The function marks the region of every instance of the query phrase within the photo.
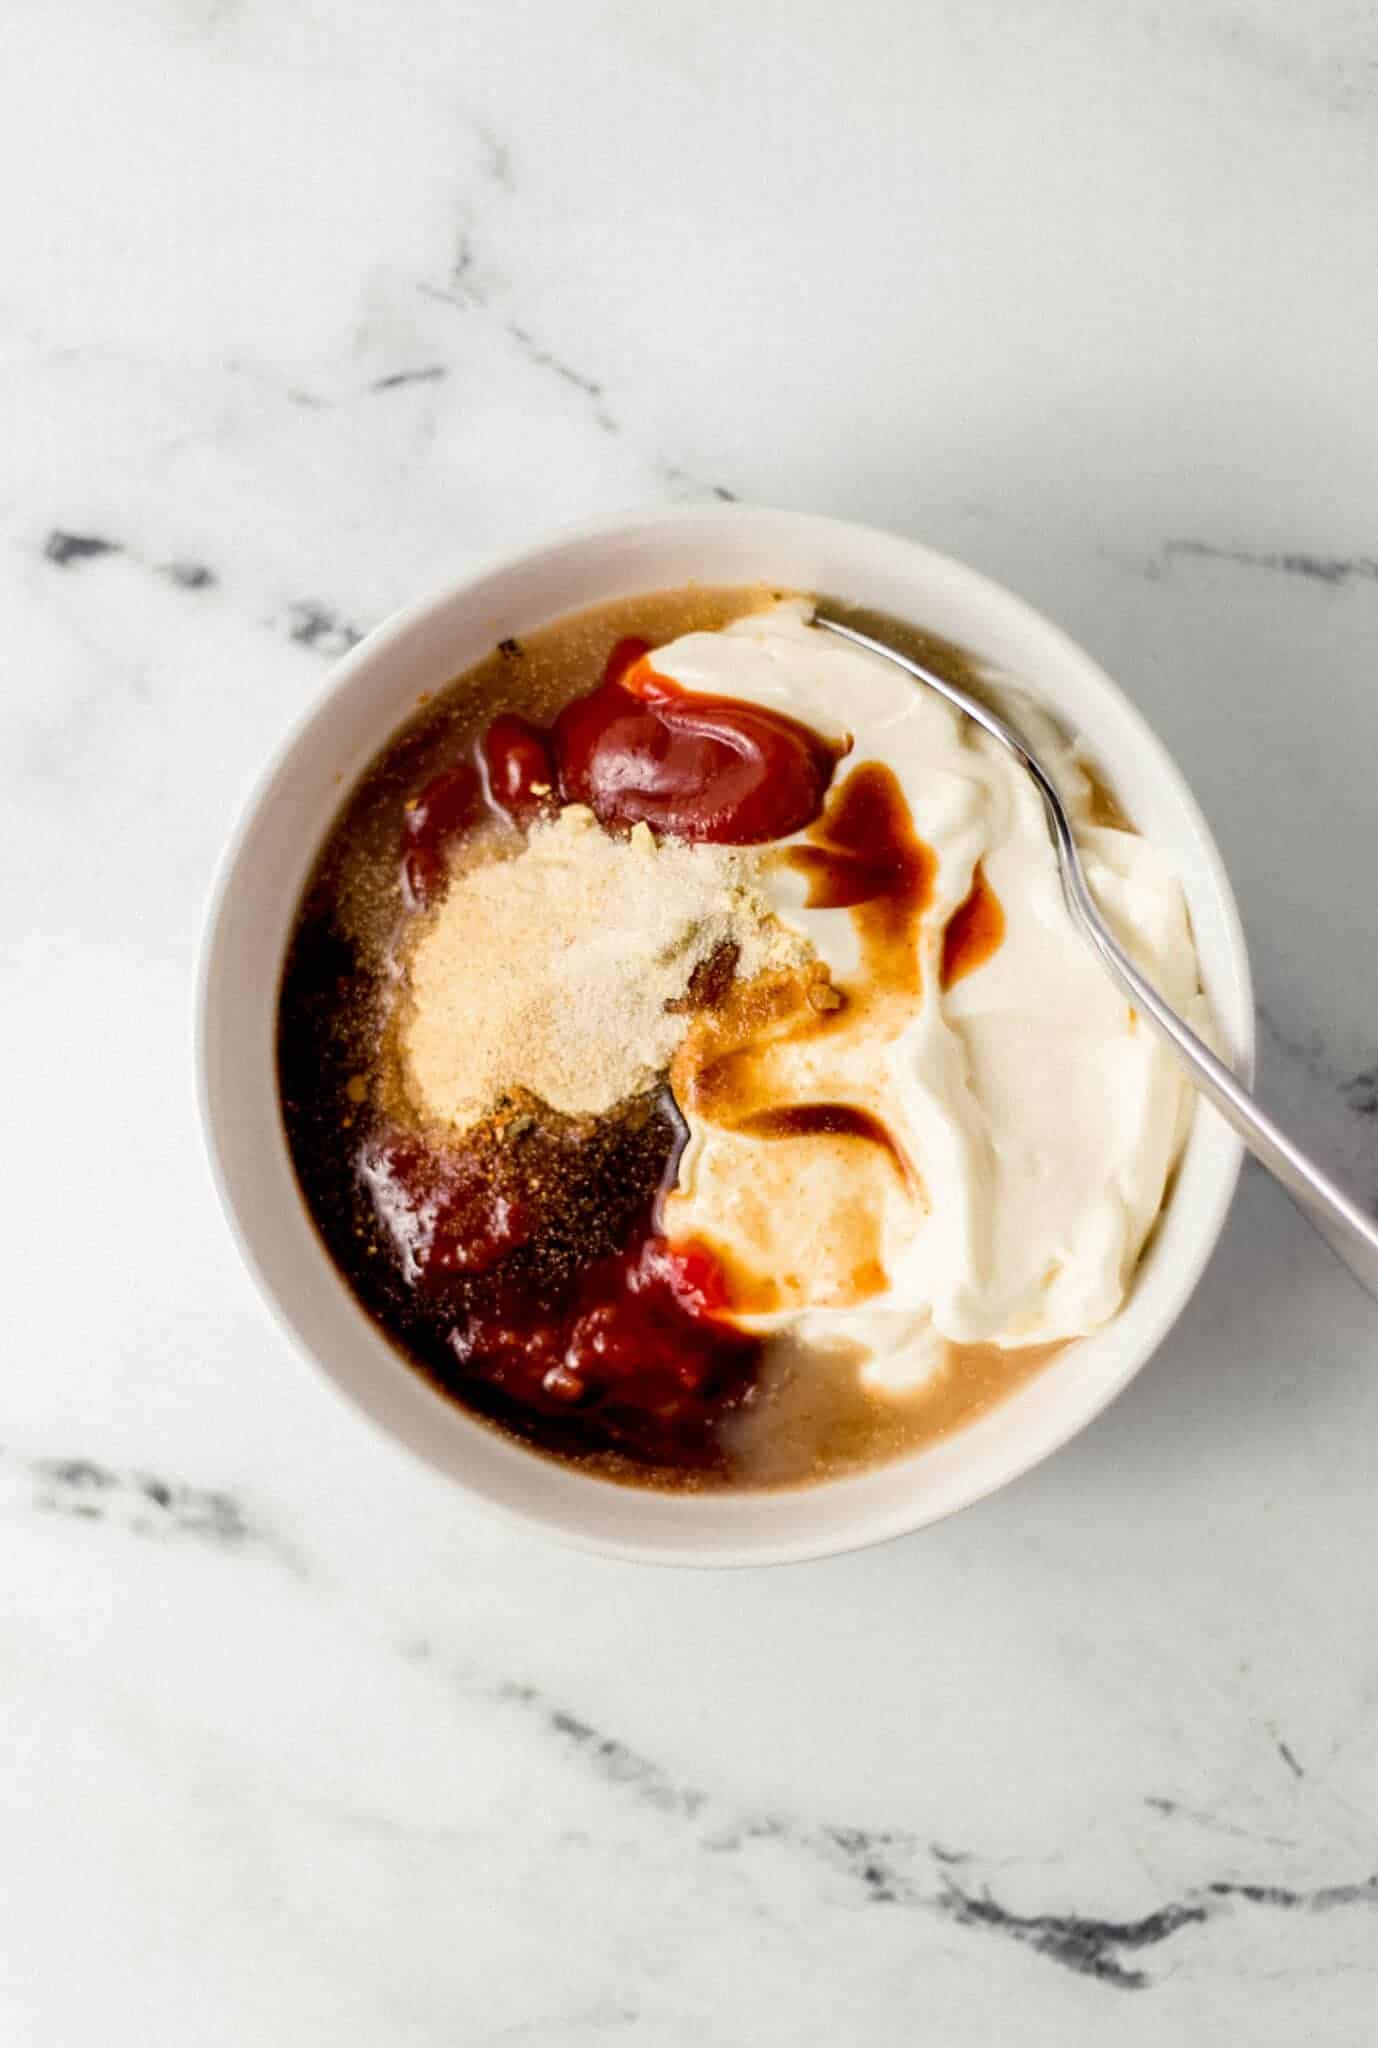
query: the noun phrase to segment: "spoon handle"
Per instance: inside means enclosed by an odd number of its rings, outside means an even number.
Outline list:
[[[1086,880],[1071,823],[1055,784],[1013,726],[973,694],[883,641],[816,609],[811,623],[891,661],[943,697],[992,736],[1029,774],[1041,794],[1058,858],[1065,897],[1072,916],[1125,994],[1176,1054],[1203,1095],[1286,1190],[1298,1207],[1371,1296],[1378,1300],[1378,1221],[1372,1218],[1266,1114],[1227,1066],[1161,997],[1120,946],[1105,923]]]
[[[1074,846],[1069,859],[1060,845],[1068,903],[1079,925],[1129,999],[1177,1055],[1199,1090],[1275,1178],[1369,1294],[1378,1300],[1378,1224],[1266,1113],[1228,1067],[1159,994],[1128,957],[1106,927],[1092,898]]]

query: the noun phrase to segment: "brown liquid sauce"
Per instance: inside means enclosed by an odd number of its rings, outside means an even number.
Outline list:
[[[848,772],[830,793],[819,821],[809,830],[810,846],[790,849],[785,859],[808,880],[808,907],[851,909],[861,949],[865,982],[890,992],[916,998],[922,990],[918,950],[919,928],[931,897],[937,860],[918,835],[897,777],[889,767],[869,761]]]
[[[897,997],[911,1002],[920,992],[919,934],[931,896],[936,861],[917,834],[898,780],[888,767],[869,761],[845,773],[830,793],[805,846],[790,847],[781,858],[808,881],[808,906],[850,910],[861,950],[862,973],[856,989],[835,989],[822,967],[733,989],[689,1034],[671,1071],[677,1100],[706,1120],[754,1136],[841,1135],[876,1143],[890,1153],[907,1184],[918,1186],[919,1175],[879,1117],[839,1102],[798,1104],[780,1076],[777,1052],[806,1038],[825,1036],[850,1017],[854,1005]]]
[[[396,856],[407,804],[430,778],[464,755],[496,716],[511,711],[543,724],[595,683],[612,644],[631,635],[658,645],[689,631],[716,630],[785,594],[754,587],[667,591],[605,605],[503,643],[448,687],[423,700],[346,798],[305,892],[284,975],[279,1021],[279,1073],[288,1140],[306,1204],[336,1267],[391,1342],[428,1378],[486,1420],[538,1449],[617,1482],[679,1490],[772,1488],[812,1483],[899,1457],[962,1427],[1029,1380],[1061,1347],[950,1347],[931,1384],[901,1401],[867,1395],[858,1382],[856,1354],[805,1352],[785,1339],[768,1343],[758,1382],[722,1430],[721,1456],[706,1464],[681,1468],[611,1451],[468,1385],[458,1389],[424,1301],[400,1284],[354,1170],[361,1135],[374,1111],[398,935],[405,915]],[[709,962],[689,996],[698,1013],[672,1074],[675,1096],[691,1111],[754,1136],[839,1139],[875,1147],[921,1196],[921,1162],[909,1161],[879,1118],[850,1104],[783,1100],[772,1079],[772,1045],[836,1029],[850,1002],[914,997],[920,987],[918,940],[936,868],[890,770],[870,762],[848,772],[844,761],[807,845],[787,856],[807,877],[811,903],[850,909],[862,948],[864,993],[832,988],[823,967],[747,985],[732,982],[732,960]],[[580,1191],[569,1224],[615,1251],[626,1222],[674,1169],[683,1130],[667,1092],[584,1123],[534,1115],[524,1142],[542,1149],[557,1180],[562,1160],[579,1158]],[[944,950],[944,986],[974,970],[998,946],[1004,917],[981,875],[952,923]],[[897,643],[971,688],[981,679],[961,650],[887,620],[873,622]],[[508,1270],[535,1297],[559,1280],[560,1228],[539,1255],[518,1249]],[[521,835],[496,818],[471,835],[454,856],[459,866],[518,850]],[[742,1314],[772,1308],[770,1276],[735,1276],[732,1303]],[[1099,823],[1125,824],[1111,795],[1098,786]]]
[[[742,1135],[766,1139],[815,1135],[854,1138],[879,1147],[890,1157],[904,1186],[913,1193],[920,1185],[914,1166],[887,1127],[871,1113],[847,1104],[832,1102],[794,1103],[751,1112],[733,1124],[733,1129]]]
[[[1000,902],[978,862],[968,896],[952,915],[944,931],[940,975],[942,988],[946,990],[989,960],[999,948],[1005,933],[1005,918]]]
[[[940,1365],[927,1385],[901,1398],[857,1396],[858,1374],[866,1356],[857,1345],[839,1345],[824,1353],[781,1344],[768,1359],[761,1400],[728,1424],[731,1455],[753,1474],[752,1484],[765,1489],[844,1477],[894,1460],[955,1434],[1032,1380],[1066,1346],[1054,1343],[1007,1351],[993,1345],[945,1345]]]
[[[876,1146],[889,1157],[908,1193],[923,1200],[920,1171],[880,1117],[860,1106],[834,1101],[797,1101],[779,1070],[778,1053],[803,1039],[825,1036],[851,1017],[856,1004],[898,997],[911,1002],[920,992],[919,933],[932,893],[936,859],[918,836],[899,782],[888,767],[868,761],[845,774],[828,795],[822,814],[807,835],[812,844],[788,849],[783,859],[808,881],[808,906],[849,909],[858,935],[863,970],[856,990],[836,990],[822,969],[744,990],[690,1034],[672,1071],[676,1097],[697,1115],[741,1135],[759,1138],[844,1137]],[[768,1276],[738,1271],[731,1298],[739,1313],[762,1313],[775,1306]],[[886,1281],[878,1265],[868,1292],[879,1293]]]

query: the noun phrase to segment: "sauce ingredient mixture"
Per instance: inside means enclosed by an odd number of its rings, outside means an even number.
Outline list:
[[[345,804],[306,893],[283,980],[278,1054],[287,1134],[307,1203],[337,1267],[392,1340],[442,1389],[527,1442],[615,1479],[676,1486],[792,1484],[858,1468],[962,1426],[1119,1305],[1181,1140],[1186,1110],[1155,1055],[1059,919],[1053,861],[1036,812],[949,710],[885,665],[809,630],[806,606],[760,590],[685,591],[604,607],[500,648],[416,715]],[[1175,882],[1113,814],[1059,740],[1086,858],[1158,978],[1195,988],[1195,964]],[[970,683],[956,649],[918,647]]]

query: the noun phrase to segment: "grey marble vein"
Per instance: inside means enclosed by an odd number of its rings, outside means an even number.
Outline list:
[[[401,370],[373,379],[368,388],[371,393],[380,394],[408,386],[442,381],[448,376],[448,368],[443,364],[429,364],[420,367]]]
[[[190,559],[179,559],[149,564],[123,542],[104,536],[84,534],[56,527],[49,531],[41,549],[44,561],[59,569],[66,570],[109,557],[118,556],[146,567],[181,589],[192,591],[211,589],[218,582],[215,574],[205,563]]]
[[[54,528],[49,532],[43,547],[44,558],[56,567],[65,569],[77,564],[121,552],[120,544],[103,537]]]
[[[461,203],[450,269],[444,285],[423,279],[415,287],[422,297],[466,311],[495,313],[510,296],[495,270],[481,259],[473,206],[467,200]],[[547,344],[518,313],[509,310],[502,315],[501,330],[531,367],[547,374],[586,401],[592,421],[604,433],[615,436],[621,428],[608,404],[604,383]],[[493,140],[480,130],[488,155],[488,171],[493,182],[510,190],[510,160]]]
[[[501,137],[483,120],[475,120],[474,130],[482,149],[482,170],[492,184],[509,193],[516,189],[513,154],[511,144]]]
[[[103,558],[116,556],[152,572],[181,591],[206,594],[219,588],[220,578],[207,563],[187,557],[152,563],[121,541],[53,527],[41,548],[44,561],[65,572]],[[333,659],[347,653],[363,639],[365,631],[338,610],[313,598],[289,602],[283,627],[290,642]],[[381,389],[416,381],[430,381],[446,372],[439,367],[399,373],[372,388]]]
[[[605,387],[601,382],[575,367],[547,347],[521,322],[509,318],[504,324],[505,331],[533,367],[546,371],[589,400],[594,421],[606,433],[617,433],[618,424],[605,403]]]
[[[1330,1100],[1342,1111],[1342,1120],[1352,1118],[1360,1125],[1358,1158],[1361,1163],[1370,1156],[1369,1134],[1361,1127],[1378,1116],[1378,1056],[1356,1069],[1336,1060],[1317,1031],[1299,1035],[1282,1027],[1269,1003],[1260,1002],[1257,1007],[1258,1022],[1266,1045],[1270,1046],[1281,1058],[1325,1090]]]
[[[1176,561],[1195,560],[1275,573],[1333,587],[1378,582],[1378,557],[1362,553],[1349,555],[1324,554],[1303,550],[1253,550],[1188,538],[1166,540],[1147,564],[1147,574],[1156,580],[1166,576]]]
[[[1349,1108],[1357,1115],[1368,1118],[1378,1116],[1378,1061],[1346,1079],[1341,1085],[1341,1092]]]
[[[251,1519],[241,1502],[229,1492],[170,1480],[143,1470],[114,1468],[85,1457],[37,1457],[22,1462],[30,1484],[31,1505],[40,1512],[93,1523],[111,1523],[144,1537],[190,1536],[216,1547],[234,1551],[272,1541]]]
[[[1022,1945],[1056,1965],[1115,1990],[1146,1991],[1162,1980],[1149,1955],[1191,1929],[1204,1929],[1228,1911],[1241,1908],[1314,1914],[1378,1907],[1378,1874],[1304,1887],[1221,1878],[1190,1885],[1144,1913],[1127,1919],[1074,1910],[1018,1911],[977,1878],[978,1859],[905,1829],[881,1829],[799,1819],[776,1812],[734,1814],[706,1788],[682,1781],[658,1762],[555,1702],[533,1684],[505,1682],[484,1689],[495,1700],[521,1708],[539,1721],[577,1763],[620,1795],[684,1825],[699,1851],[717,1856],[739,1854],[758,1843],[805,1855],[841,1872],[865,1904],[909,1910]],[[1164,1815],[1193,1815],[1170,1800],[1145,1801]]]
[[[1251,1904],[1312,1913],[1321,1913],[1352,1906],[1378,1906],[1378,1870],[1360,1881],[1301,1888],[1271,1884],[1246,1883],[1237,1881],[1218,1881],[1210,1884],[1208,1889],[1213,1897],[1243,1900]]]
[[[1169,1904],[1135,1920],[1117,1921],[1076,1914],[1041,1913],[1028,1915],[1012,1912],[989,1895],[971,1896],[950,1882],[944,1899],[956,1924],[984,1928],[1028,1946],[1037,1953],[1073,1971],[1120,1989],[1146,1989],[1152,1980],[1144,1969],[1128,1966],[1123,1958],[1162,1944],[1185,1927],[1203,1924],[1209,1915],[1204,1903]]]
[[[315,600],[297,600],[288,606],[288,636],[294,643],[333,658],[347,653],[362,640],[365,632],[333,609]]]
[[[726,503],[739,502],[740,494],[720,483],[708,483],[692,471],[678,463],[661,459],[654,464],[654,472],[658,482],[666,486],[673,496],[690,500],[710,498]]]
[[[160,572],[171,582],[185,590],[201,591],[213,588],[217,582],[216,574],[204,563],[188,560],[176,560],[160,566]]]
[[[454,251],[446,287],[440,287],[424,280],[416,286],[421,295],[441,303],[479,309],[488,303],[490,288],[480,269],[477,250],[472,230],[462,226],[455,235]]]
[[[1285,1850],[1296,1849],[1296,1837],[1242,1826],[1208,1809],[1161,1795],[1145,1795],[1144,1806],[1166,1818],[1180,1821],[1208,1832],[1246,1843]]]

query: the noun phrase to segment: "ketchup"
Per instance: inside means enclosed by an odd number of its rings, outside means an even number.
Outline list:
[[[409,908],[425,907],[444,887],[448,844],[479,821],[486,803],[526,828],[564,803],[585,803],[605,826],[616,830],[644,822],[659,834],[687,840],[743,845],[787,837],[818,816],[842,750],[786,714],[740,700],[685,690],[653,670],[648,642],[627,637],[614,645],[598,687],[566,705],[548,730],[512,711],[496,717],[468,758],[438,774],[407,807],[404,823],[403,882]]]
[[[404,891],[410,908],[422,907],[441,891],[447,874],[446,849],[450,841],[479,821],[483,810],[482,794],[478,774],[472,762],[463,761],[433,778],[404,810],[402,871]]]
[[[378,1220],[392,1241],[408,1283],[432,1285],[454,1275],[487,1272],[532,1237],[533,1218],[512,1178],[495,1176],[487,1162],[475,1152],[461,1148],[434,1148],[397,1131],[371,1135],[359,1149],[358,1172],[370,1195]]]
[[[499,715],[488,728],[479,746],[491,802],[524,825],[555,806],[558,780],[547,733],[521,715],[509,712]]]
[[[688,1466],[716,1461],[715,1425],[751,1385],[763,1346],[716,1316],[709,1305],[725,1298],[725,1281],[712,1256],[697,1246],[677,1247],[648,1230],[623,1250],[585,1270],[562,1312],[553,1314],[520,1298],[468,1313],[450,1330],[450,1348],[459,1367],[535,1414],[577,1420],[596,1441],[657,1462]]]
[[[529,1433],[556,1426],[580,1445],[684,1467],[718,1462],[718,1423],[750,1392],[764,1347],[727,1320],[728,1284],[720,1264],[705,1247],[670,1243],[657,1229],[657,1186],[608,1188],[601,1207],[624,1202],[622,1235],[591,1237],[561,1254],[555,1286],[532,1279],[549,1271],[560,1220],[545,1213],[552,1177],[525,1173],[517,1155],[488,1147],[434,1146],[397,1129],[366,1136],[355,1169],[415,1310],[444,1342],[437,1378],[489,1399]],[[409,908],[422,908],[444,889],[450,844],[495,809],[525,828],[563,803],[583,802],[610,831],[645,823],[661,836],[743,846],[787,837],[819,816],[841,752],[801,722],[756,704],[682,689],[653,669],[646,641],[625,638],[614,646],[598,687],[567,704],[547,729],[511,711],[494,718],[471,754],[435,776],[406,807],[402,878]],[[736,958],[728,948],[690,987],[692,1006],[713,1006],[729,985]],[[670,1105],[680,1136],[667,1142],[659,1184],[670,1185],[684,1127]],[[590,1166],[572,1157],[554,1184],[582,1186]],[[603,1194],[595,1174],[584,1194]]]
[[[683,1468],[711,1466],[721,1459],[718,1424],[752,1387],[763,1346],[726,1320],[728,1284],[719,1262],[704,1245],[670,1242],[655,1226],[661,1190],[672,1183],[685,1129],[667,1094],[644,1152],[592,1151],[565,1133],[564,1173],[552,1188],[548,1160],[478,1139],[436,1147],[386,1125],[363,1138],[355,1168],[418,1322],[434,1334],[426,1364],[443,1385],[497,1404],[499,1412],[531,1436],[555,1430],[572,1449],[605,1450]],[[564,1248],[552,1267],[549,1252],[562,1227],[551,1201],[607,1212],[629,1172],[639,1180],[621,1230],[605,1235],[563,1232]]]
[[[659,833],[690,840],[745,845],[785,837],[817,816],[836,763],[837,750],[803,724],[783,714],[744,701],[684,690],[653,671],[646,642],[623,640],[613,649],[601,687],[564,707],[554,723],[552,737],[565,799],[587,804],[605,826],[630,826],[643,821]]]

